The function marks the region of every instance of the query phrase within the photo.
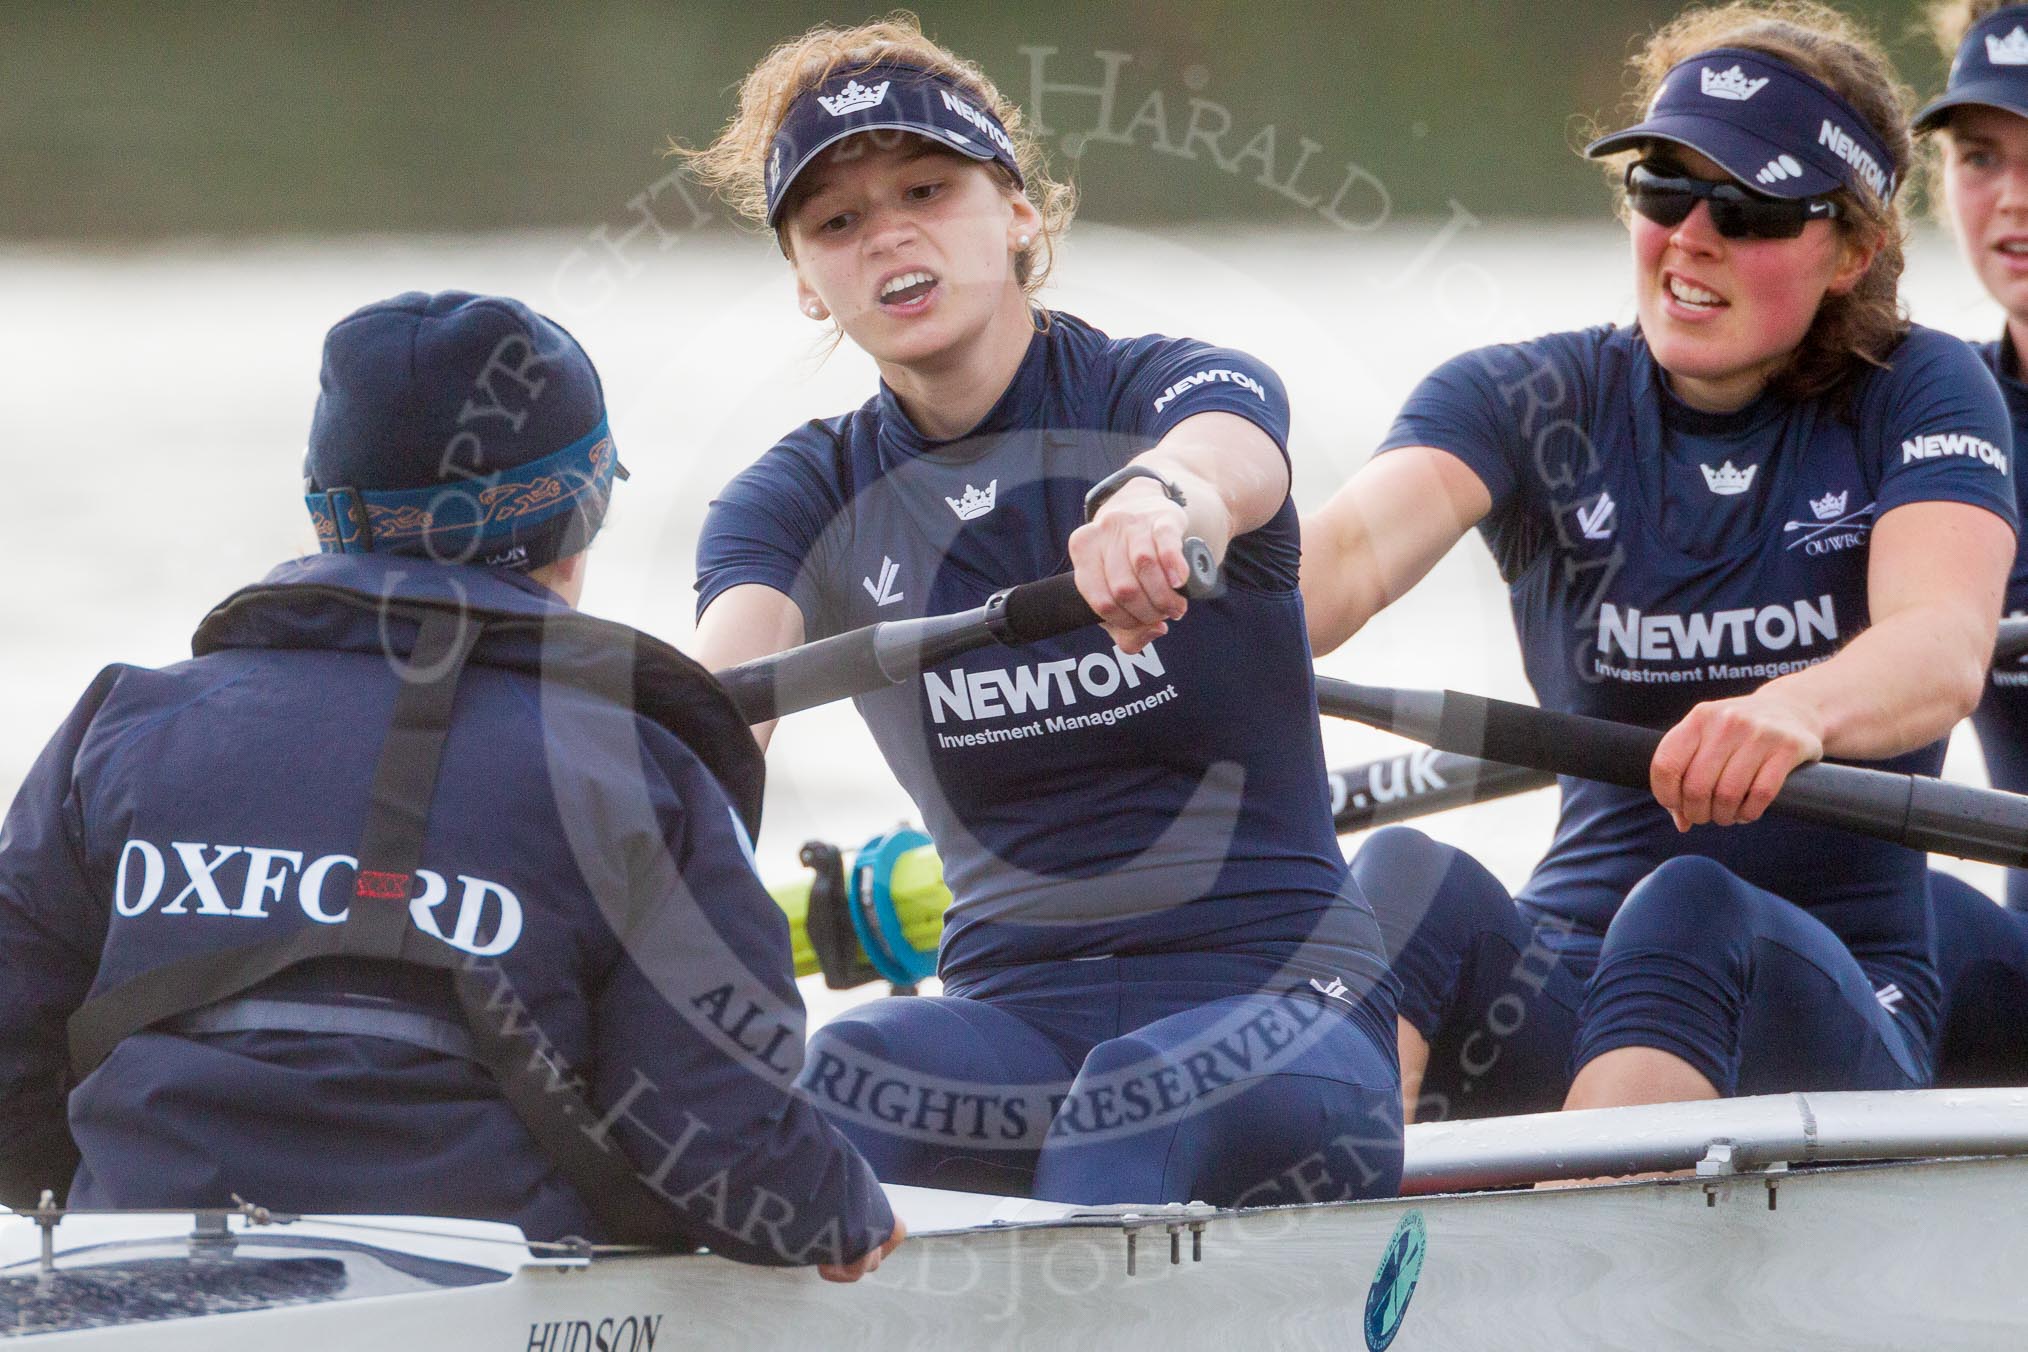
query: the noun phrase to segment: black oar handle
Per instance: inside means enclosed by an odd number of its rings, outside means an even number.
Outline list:
[[[715,674],[750,725],[899,683],[925,668],[992,643],[1022,645],[1049,639],[1097,623],[1098,617],[1077,590],[1073,573],[1063,573],[996,592],[983,606],[955,614],[877,623],[742,664]],[[1207,544],[1192,536],[1182,544],[1189,571],[1183,594],[1197,600],[1216,594],[1220,577]]]
[[[1366,687],[1319,677],[1320,708],[1327,713],[1395,731],[1447,751],[1644,790],[1649,787],[1649,763],[1663,734],[1655,730],[1448,691],[1399,691]],[[1819,762],[1793,771],[1770,809],[1795,818],[1850,830],[1914,848],[2014,867],[2028,866],[2028,798],[1914,775]]]
[[[988,601],[989,612],[997,601],[1003,603],[1004,630],[994,637],[1006,644],[1024,644],[1055,637],[1098,622],[1098,618],[1076,588],[1075,574],[1067,572],[1004,590]],[[1188,599],[1205,599],[1218,593],[1220,577],[1208,546],[1198,537],[1188,537],[1181,546],[1189,573],[1182,591]]]
[[[2028,617],[2010,617],[2001,620],[1998,627],[1993,661],[1995,665],[2028,655]]]

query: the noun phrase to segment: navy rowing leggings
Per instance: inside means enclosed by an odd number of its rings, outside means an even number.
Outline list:
[[[1936,1084],[1948,1087],[2013,1086],[2028,1084],[2028,914],[1996,905],[1988,896],[1956,877],[1932,870],[1929,878],[1943,1010],[1936,1051]]]
[[[1391,964],[1402,986],[1399,1012],[1432,1046],[1417,1119],[1556,1109],[1576,1069],[1605,1051],[1625,1046],[1652,1046],[1682,1057],[1726,1095],[1817,1088],[1912,1088],[1928,1082],[1927,1031],[1888,1011],[1898,1003],[1895,965],[1861,962],[1820,920],[1703,857],[1667,860],[1631,891],[1603,937],[1556,927],[1555,917],[1539,913],[1533,923],[1476,859],[1406,828],[1389,828],[1370,837],[1353,861],[1353,876],[1375,907]]]
[[[2019,688],[1989,688],[1985,698],[1971,717],[1992,786],[2009,792],[2028,793],[2028,702]],[[2028,869],[2008,869],[2006,876],[2006,906],[2011,910],[2028,912]],[[2028,663],[2028,658],[1995,670],[1998,674],[2015,675]]]
[[[1375,909],[1389,962],[1402,986],[1399,1015],[1417,1029],[1430,1046],[1415,1121],[1553,1111],[1561,1107],[1568,1084],[1567,1065],[1591,960],[1597,941],[1550,925],[1530,926],[1499,881],[1470,855],[1403,826],[1372,832],[1352,861],[1352,876]]]
[[[819,1027],[811,1038],[801,1084],[862,1152],[883,1181],[1090,1204],[1202,1201],[1227,1206],[1391,1196],[1398,1192],[1402,1157],[1401,1111],[1391,995],[1295,974],[1284,954],[1252,952],[1155,954],[1031,964],[948,980],[946,996],[889,998],[858,1007]]]
[[[1750,885],[1707,857],[1682,856],[1664,862],[1631,890],[1608,928],[1587,992],[1572,1061],[1573,1073],[1606,1051],[1633,1045],[1656,1048],[1679,1055],[1726,1096],[1818,1089],[1903,1089],[1924,1087],[1930,1078],[1929,1029],[1894,1011],[1904,1002],[1901,965],[1862,961],[1822,922],[1779,896]]]

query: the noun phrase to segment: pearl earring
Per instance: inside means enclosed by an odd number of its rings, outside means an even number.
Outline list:
[[[1016,236],[1016,244],[1018,249],[1025,250],[1030,246],[1031,240],[1031,236],[1026,233]]]
[[[811,302],[805,306],[806,313],[813,319],[820,319],[824,317],[822,308],[820,304],[816,302]]]

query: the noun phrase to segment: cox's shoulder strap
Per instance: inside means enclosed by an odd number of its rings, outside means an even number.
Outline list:
[[[68,1028],[73,1077],[80,1081],[103,1063],[120,1041],[145,1029],[239,997],[289,967],[314,959],[344,957],[400,961],[449,973],[467,1023],[474,1052],[551,1162],[563,1173],[616,1241],[646,1244],[684,1244],[672,1209],[647,1187],[602,1131],[595,1111],[550,1058],[546,1043],[520,1035],[526,1018],[499,1021],[494,1011],[518,1006],[498,964],[469,962],[464,954],[411,923],[410,904],[460,677],[486,625],[468,613],[445,608],[413,612],[420,625],[376,767],[348,915],[340,924],[311,926],[288,936],[167,963],[89,1000],[72,1015]]]

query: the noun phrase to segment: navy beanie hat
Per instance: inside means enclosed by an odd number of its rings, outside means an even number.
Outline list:
[[[615,477],[624,478],[607,424],[602,386],[590,359],[569,332],[516,300],[461,292],[408,293],[364,307],[334,325],[325,339],[318,397],[305,461],[306,499],[323,552],[391,552],[449,562],[532,569],[584,549],[603,523]]]

